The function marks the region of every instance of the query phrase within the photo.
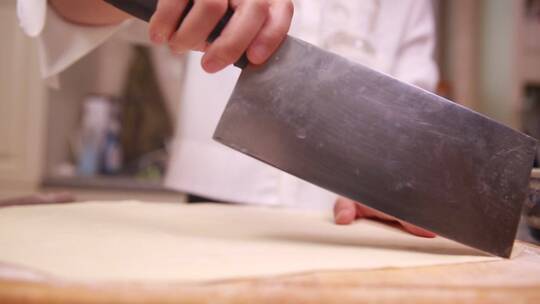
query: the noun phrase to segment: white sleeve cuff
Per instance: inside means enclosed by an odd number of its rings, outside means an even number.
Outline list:
[[[48,8],[45,25],[39,37],[38,49],[40,56],[40,62],[42,74],[44,78],[50,78],[60,73],[103,43],[110,37],[118,31],[126,27],[131,23],[128,19],[119,25],[93,27],[76,25],[65,21],[51,8]]]
[[[46,11],[47,5],[47,0],[17,0],[17,14],[19,21],[21,27],[26,34],[30,36],[35,37],[39,35],[43,29],[45,22]]]
[[[111,36],[120,29],[127,26],[128,20],[120,25],[101,27],[94,27],[75,25],[64,20],[51,8],[47,4],[47,0],[17,0],[17,13],[20,26],[26,34],[32,37],[37,37],[37,44],[39,53],[41,73],[50,85],[57,86],[57,81],[56,76],[80,59],[100,45]]]

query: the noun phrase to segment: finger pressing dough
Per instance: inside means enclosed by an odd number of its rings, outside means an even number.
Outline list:
[[[390,267],[404,267],[497,260],[444,238],[427,239],[412,236],[400,230],[367,220],[361,220],[349,226],[334,225],[330,214],[273,208],[230,205],[202,204],[190,205],[166,203],[129,202],[88,202],[75,204],[11,207],[0,209],[0,263],[25,267],[63,279],[93,281],[160,281],[179,280],[194,281],[278,275],[312,271],[367,269]]]

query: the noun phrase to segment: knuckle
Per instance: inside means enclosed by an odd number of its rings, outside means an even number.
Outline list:
[[[221,15],[225,13],[228,7],[228,3],[227,1],[219,0],[205,0],[200,2],[200,5],[202,5],[204,11],[209,14]]]
[[[253,0],[252,3],[253,7],[257,10],[262,13],[267,13],[269,9],[270,5],[268,1],[266,0]]]
[[[176,19],[179,14],[179,11],[181,8],[179,1],[161,0],[152,18],[153,23],[159,25],[168,25],[175,22]]]
[[[161,25],[155,19],[151,19],[148,30],[149,34],[152,35],[159,33],[160,29],[161,29]]]
[[[272,36],[280,40],[288,33],[289,27],[286,25],[278,25],[274,31],[271,33],[275,36]]]
[[[278,43],[284,37],[288,30],[287,26],[283,25],[277,25],[271,29],[268,30],[267,34],[262,36],[261,38],[265,43],[269,44]]]
[[[156,11],[162,11],[164,12],[180,8],[182,6],[182,2],[177,0],[159,0]]]
[[[275,26],[267,29],[259,35],[256,42],[259,44],[265,45],[268,47],[272,48],[278,45],[284,38],[288,31],[288,27],[284,25],[277,25]]]
[[[187,51],[187,46],[175,39],[176,40],[171,40],[171,42],[169,42],[169,49],[175,53],[183,53]]]
[[[229,46],[218,48],[216,48],[214,53],[213,56],[219,61],[225,63],[230,63],[238,59],[244,51],[244,50],[236,45],[229,45]]]
[[[294,5],[292,1],[288,0],[286,1],[284,1],[283,6],[284,4],[284,9],[285,13],[291,16],[294,14]]]
[[[183,53],[189,50],[196,50],[198,45],[201,43],[193,40],[183,39],[175,39],[169,44],[169,48],[175,52],[178,53]]]

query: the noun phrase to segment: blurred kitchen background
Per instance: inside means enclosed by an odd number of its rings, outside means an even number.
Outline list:
[[[154,201],[183,201],[183,194],[165,189],[161,182],[167,167],[167,148],[173,133],[178,105],[184,63],[181,57],[165,67],[152,60],[155,56],[173,56],[168,52],[154,51],[117,41],[108,42],[61,75],[60,79],[44,81],[40,78],[38,62],[32,40],[24,36],[17,24],[14,0],[1,0],[0,6],[0,198],[13,197],[43,191],[69,191],[81,199],[138,199]],[[439,0],[434,2],[438,27],[438,45],[436,55],[441,75],[437,93],[540,139],[540,0]],[[167,79],[158,79],[156,70],[163,71]],[[60,89],[53,88],[60,83]]]

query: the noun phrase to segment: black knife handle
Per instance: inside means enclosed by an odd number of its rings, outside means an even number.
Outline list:
[[[104,0],[104,1],[125,12],[144,21],[148,22],[156,10],[158,0]],[[234,13],[234,11],[229,7],[226,13],[216,26],[207,39],[207,42],[211,43],[220,35]],[[245,52],[240,59],[233,64],[242,69],[246,67],[249,63],[249,61]],[[187,5],[178,23],[178,27],[194,5],[193,0],[190,0]]]

